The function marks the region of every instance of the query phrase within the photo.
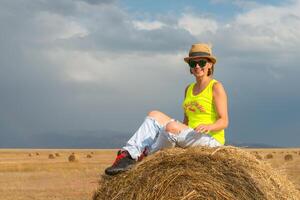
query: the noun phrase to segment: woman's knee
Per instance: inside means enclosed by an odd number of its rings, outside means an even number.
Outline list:
[[[173,121],[171,123],[170,121],[167,125],[166,124],[165,131],[170,133],[177,134],[181,131],[180,127],[177,122]]]
[[[162,113],[161,112],[156,110],[153,110],[149,112],[147,116],[154,118],[156,118],[160,116],[161,116]]]
[[[171,120],[171,118],[165,114],[159,111],[155,110],[151,111],[148,114],[148,116],[154,119],[160,124],[163,126]]]

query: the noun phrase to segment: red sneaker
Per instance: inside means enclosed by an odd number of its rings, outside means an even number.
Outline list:
[[[116,158],[112,166],[107,168],[105,171],[106,174],[109,175],[115,175],[122,172],[129,170],[136,162],[130,155],[128,152],[129,151],[123,151],[119,150]]]

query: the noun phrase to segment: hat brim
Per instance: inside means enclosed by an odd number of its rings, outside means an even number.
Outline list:
[[[187,63],[189,63],[189,60],[192,59],[202,58],[206,58],[210,59],[213,63],[214,65],[216,62],[216,57],[212,56],[195,56],[191,57],[188,57],[184,58],[184,61]]]

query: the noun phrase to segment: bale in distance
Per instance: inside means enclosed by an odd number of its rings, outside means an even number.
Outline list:
[[[54,159],[55,158],[53,154],[49,154],[48,157],[50,159]]]
[[[39,156],[40,155],[39,152],[36,152],[36,156]]]
[[[27,155],[30,157],[33,155],[30,153]]]
[[[88,158],[92,158],[93,157],[89,154],[88,153],[86,157]]]
[[[287,154],[288,155],[285,155],[284,159],[286,160],[284,161],[289,161],[293,160],[293,156],[291,154]]]
[[[129,199],[142,200],[146,199],[150,200],[154,199],[169,200],[190,199],[188,200],[205,199],[252,199],[269,200],[298,199],[299,193],[292,183],[272,169],[268,164],[257,160],[254,156],[247,152],[237,148],[231,147],[222,147],[216,148],[199,147],[184,149],[174,148],[161,151],[147,157],[127,172],[112,176],[103,175],[98,189],[93,196],[93,200],[102,200],[106,199],[125,200]]]
[[[60,157],[60,154],[59,153],[55,153],[56,158],[57,157]]]
[[[267,159],[272,159],[273,157],[273,155],[272,154],[268,154],[264,157]]]
[[[77,155],[76,157],[75,153],[72,153],[68,158],[69,162],[77,162],[78,160]]]

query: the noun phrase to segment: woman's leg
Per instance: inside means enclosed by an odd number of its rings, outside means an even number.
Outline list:
[[[203,146],[214,147],[221,146],[221,144],[211,136],[208,134],[195,132],[193,129],[187,126],[186,125],[176,121],[177,122],[173,121],[175,122],[168,123],[165,129],[167,134],[171,134],[176,135],[176,145],[183,148],[199,146]]]
[[[161,132],[163,128],[166,124],[172,120],[170,117],[163,113],[159,111],[150,111],[144,121],[139,128],[129,140],[125,146],[121,149],[128,151],[132,158],[136,160],[140,157],[144,150],[151,147],[155,141],[157,137],[159,132]]]
[[[188,126],[178,121],[172,120],[165,124],[165,125],[161,130],[158,136],[158,137],[153,145],[151,146],[150,151],[151,154],[156,152],[159,150],[166,148],[174,148],[177,143],[177,135],[183,131],[184,130],[189,128]]]
[[[157,138],[158,135],[166,124],[172,119],[163,113],[158,111],[150,111],[144,121],[139,128],[134,134],[123,148],[119,151],[115,161],[112,166],[105,169],[105,173],[108,175],[114,175],[127,170],[134,164],[136,163],[136,160],[141,159],[144,155],[144,150],[150,148]]]

